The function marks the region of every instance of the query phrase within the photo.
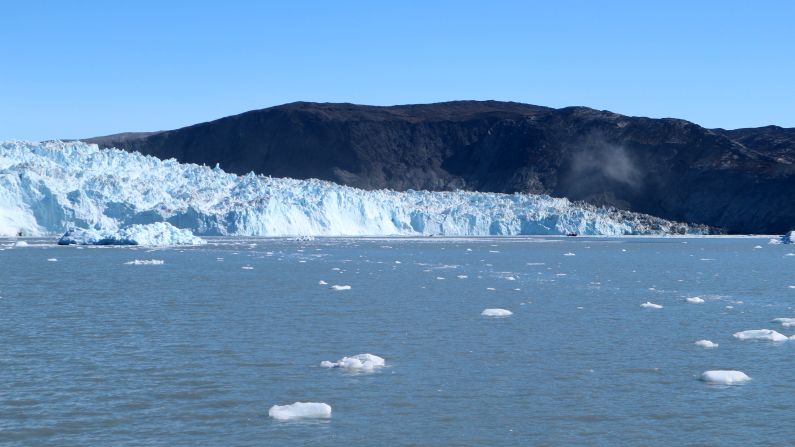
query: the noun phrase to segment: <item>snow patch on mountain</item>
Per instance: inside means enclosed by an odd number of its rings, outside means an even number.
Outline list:
[[[442,235],[451,236],[576,234],[607,235],[680,233],[704,233],[706,229],[668,221],[650,216],[571,202],[566,199],[539,195],[462,192],[393,191],[389,190],[366,191],[319,180],[280,179],[250,174],[243,176],[226,173],[220,169],[168,160],[77,142],[31,142],[11,141],[0,143],[0,235],[35,236],[61,234],[69,228],[98,229],[114,231],[132,226],[166,222],[199,235],[293,236],[353,236]]]

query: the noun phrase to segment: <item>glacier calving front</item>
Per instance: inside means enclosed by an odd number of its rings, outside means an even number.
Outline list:
[[[567,199],[538,195],[482,193],[478,192],[366,191],[319,180],[280,179],[250,174],[243,176],[226,173],[220,169],[168,160],[76,142],[11,142],[0,143],[0,235],[19,235],[32,236],[61,234],[69,227],[112,229],[164,221],[201,235],[293,236],[307,235],[330,236],[441,235],[469,236],[494,235],[592,234],[609,235],[699,232],[703,230],[644,215],[572,203]]]

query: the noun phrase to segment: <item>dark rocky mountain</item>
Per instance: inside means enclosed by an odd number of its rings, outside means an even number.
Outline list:
[[[461,101],[444,103],[382,107],[345,104],[293,103],[245,113],[170,131],[135,134],[130,133],[86,139],[103,147],[116,147],[185,162],[213,165],[219,163],[224,170],[241,174],[253,172],[281,177],[318,178],[367,189],[381,188],[543,193],[646,213],[674,220],[717,226],[734,233],[783,233],[795,224],[795,130],[776,127],[732,130],[706,129],[685,120],[632,117],[583,107],[551,108],[508,102],[482,101]]]

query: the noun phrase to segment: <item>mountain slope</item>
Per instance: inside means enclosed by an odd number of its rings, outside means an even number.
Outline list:
[[[795,206],[787,199],[795,193],[795,151],[788,136],[792,129],[770,131],[747,129],[733,131],[706,129],[684,120],[632,117],[581,107],[557,109],[516,103],[488,101],[459,101],[446,103],[382,107],[345,104],[294,103],[245,113],[180,129],[120,138],[111,136],[85,140],[106,147],[117,147],[163,158],[212,165],[218,163],[227,171],[242,174],[250,171],[280,177],[324,179],[364,189],[476,190],[490,192],[547,194],[645,213],[673,220],[706,224],[741,233],[782,233],[795,223]]]

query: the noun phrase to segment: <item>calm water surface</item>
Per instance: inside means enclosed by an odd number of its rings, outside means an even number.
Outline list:
[[[394,240],[328,239],[306,242],[260,239],[213,239],[206,247],[177,250],[55,247],[44,240],[28,240],[30,246],[9,248],[7,239],[0,254],[0,446],[150,445],[197,446],[387,445],[391,446],[614,445],[792,445],[795,441],[795,343],[738,342],[730,335],[740,330],[770,328],[791,336],[795,331],[770,322],[775,317],[795,317],[795,256],[787,256],[795,247],[769,245],[759,238],[651,239],[525,238],[521,239]],[[327,402],[334,412],[329,420],[279,422],[267,417],[269,406],[299,401]],[[386,357],[388,367],[371,375],[319,368],[319,362],[367,352]],[[698,376],[708,369],[740,369],[754,379],[745,385],[725,387],[700,383]],[[515,315],[499,319],[480,317],[482,309],[509,308]],[[693,345],[701,338],[721,345],[711,351]],[[163,265],[126,265],[135,260],[163,260]],[[658,310],[639,307],[646,300],[665,306]],[[707,302],[689,305],[684,298],[698,295]],[[352,286],[347,292],[330,290],[334,284]]]

